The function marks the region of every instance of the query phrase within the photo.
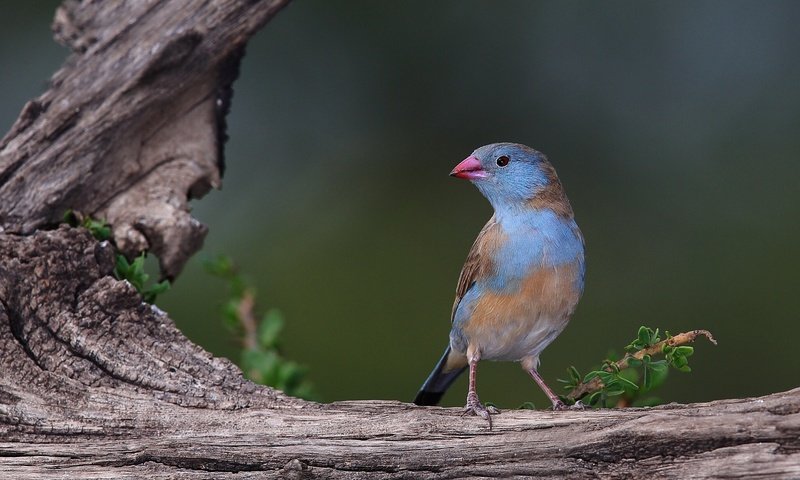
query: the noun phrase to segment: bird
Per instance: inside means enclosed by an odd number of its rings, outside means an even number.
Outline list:
[[[555,411],[568,408],[547,385],[538,372],[540,354],[565,328],[583,292],[585,272],[584,238],[574,218],[573,210],[554,168],[543,153],[524,145],[515,143],[494,143],[478,148],[451,171],[451,177],[469,180],[492,205],[494,212],[473,243],[459,277],[452,312],[448,346],[414,399],[416,405],[436,405],[448,388],[464,370],[469,369],[468,391],[464,413],[484,417],[492,428],[491,414],[500,413],[495,407],[486,407],[480,402],[476,389],[477,364],[481,360],[519,362],[547,396]]]

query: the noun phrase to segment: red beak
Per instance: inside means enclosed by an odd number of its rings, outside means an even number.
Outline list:
[[[474,156],[470,156],[455,166],[450,175],[459,178],[471,180],[488,177],[488,174],[482,167],[479,160]]]

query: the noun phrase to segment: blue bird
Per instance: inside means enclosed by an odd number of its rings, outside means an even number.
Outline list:
[[[497,412],[482,405],[476,392],[476,373],[479,360],[518,361],[550,399],[555,410],[566,406],[546,384],[538,373],[539,355],[564,330],[583,292],[585,270],[583,237],[574,219],[573,211],[554,169],[543,154],[525,145],[510,143],[497,143],[480,147],[454,168],[450,175],[471,181],[493,206],[494,213],[478,235],[468,255],[458,281],[451,319],[450,344],[413,401],[418,405],[435,405],[461,372],[469,367],[469,384],[465,411],[487,419],[491,428],[491,413]]]

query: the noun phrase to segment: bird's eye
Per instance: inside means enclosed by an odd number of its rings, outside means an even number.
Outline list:
[[[497,158],[496,163],[498,166],[503,167],[507,166],[510,160],[508,156],[504,155]]]

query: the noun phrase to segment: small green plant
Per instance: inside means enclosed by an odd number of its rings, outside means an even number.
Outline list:
[[[64,222],[73,227],[85,227],[97,240],[101,241],[108,240],[111,236],[111,229],[104,220],[96,220],[89,216],[85,216],[71,209],[66,211],[63,217]]]
[[[144,268],[144,264],[147,254],[143,252],[140,256],[136,257],[133,262],[129,262],[125,256],[121,254],[116,254],[116,260],[114,272],[117,279],[126,280],[133,285],[142,296],[144,301],[148,303],[154,303],[158,295],[164,293],[170,289],[170,283],[167,279],[160,282],[148,284],[150,275],[145,272]]]
[[[278,389],[292,396],[309,399],[314,397],[312,385],[306,378],[308,369],[295,362],[284,358],[281,352],[281,335],[285,323],[282,315],[277,309],[270,309],[258,319],[255,310],[255,289],[247,283],[229,257],[221,256],[205,263],[206,270],[213,275],[226,281],[228,285],[229,298],[222,307],[222,314],[224,325],[242,341],[241,365],[245,375],[252,380]]]
[[[144,264],[147,255],[145,251],[131,262],[123,255],[116,251],[114,275],[118,280],[126,280],[133,285],[147,303],[154,303],[158,295],[169,291],[170,283],[167,279],[160,282],[148,284],[150,275],[145,272]],[[99,241],[109,240],[111,236],[111,228],[104,220],[93,218],[70,209],[63,216],[64,222],[73,227],[84,227]]]
[[[682,372],[689,372],[688,357],[694,353],[693,347],[685,345],[699,336],[706,336],[712,343],[717,344],[710,332],[703,330],[696,330],[672,336],[667,331],[662,341],[658,329],[640,326],[636,338],[625,347],[626,354],[620,360],[613,360],[613,354],[599,367],[582,376],[574,366],[567,368],[568,380],[559,379],[569,393],[562,397],[565,402],[574,404],[578,399],[591,406],[603,407],[636,405],[647,406],[660,403],[658,397],[645,396],[663,384],[668,375],[670,367]],[[656,359],[660,354],[664,358]]]

